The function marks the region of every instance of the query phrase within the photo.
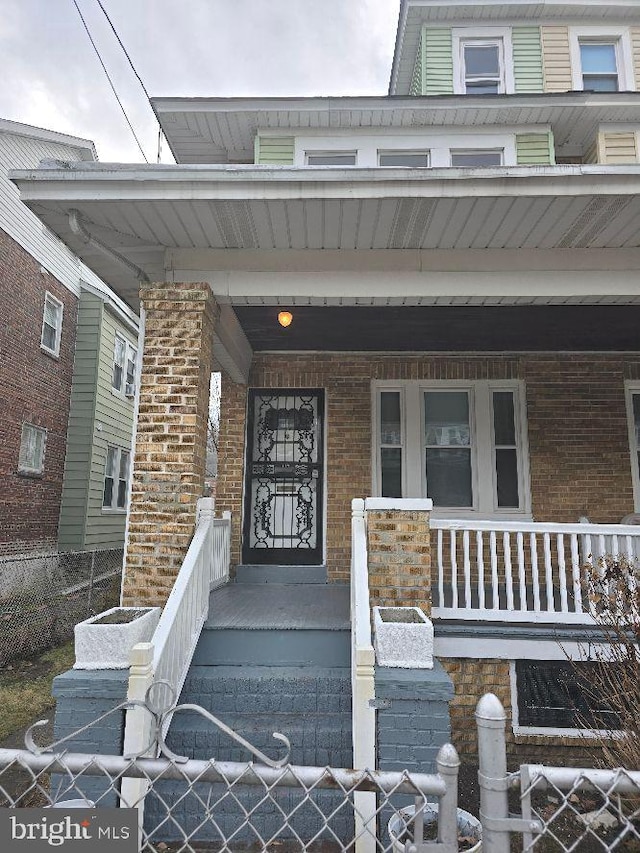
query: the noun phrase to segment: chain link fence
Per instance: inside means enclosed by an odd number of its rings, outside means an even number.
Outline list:
[[[14,659],[28,656],[48,649],[71,637],[76,623],[118,604],[123,554],[123,549],[65,552],[36,556],[9,556],[0,558],[0,665],[4,665]]]

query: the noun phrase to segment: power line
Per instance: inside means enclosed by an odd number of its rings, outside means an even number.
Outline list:
[[[133,136],[146,164],[149,162],[143,149],[139,139],[131,123],[113,82],[97,47],[92,37],[89,29],[76,0],[72,0],[80,17],[84,28],[102,67],[117,101]]]
[[[97,3],[104,15],[112,30],[114,35],[118,42],[124,54],[127,59],[132,70],[139,82],[143,90],[146,97],[150,102],[150,97],[148,92],[140,75],[136,69],[132,61],[130,56],[125,47],[101,0],[96,0]]]

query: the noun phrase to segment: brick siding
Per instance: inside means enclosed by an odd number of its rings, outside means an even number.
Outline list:
[[[372,427],[371,422],[371,381],[384,379],[443,380],[520,379],[526,385],[533,518],[540,521],[573,522],[585,514],[595,523],[616,522],[634,510],[623,380],[638,378],[638,355],[544,354],[458,356],[438,355],[395,356],[336,353],[255,354],[254,358],[249,385],[274,388],[319,387],[327,389],[327,561],[330,581],[346,582],[349,576],[351,499],[371,496]],[[238,556],[241,509],[244,417],[246,389],[225,382],[222,395],[218,506],[234,513],[234,562]]]
[[[0,384],[2,388],[2,405],[0,409],[0,553],[10,553],[53,550],[56,546],[62,487],[75,343],[77,312],[77,298],[50,274],[42,272],[39,263],[1,229],[0,231],[0,300],[2,319],[0,326]],[[47,429],[44,471],[40,477],[18,474],[18,462],[23,422]],[[49,356],[40,346],[45,295],[48,291],[64,304],[60,357]]]

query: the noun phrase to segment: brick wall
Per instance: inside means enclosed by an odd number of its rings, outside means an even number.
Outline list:
[[[0,408],[0,553],[9,553],[50,550],[56,547],[65,454],[76,331],[77,298],[50,274],[42,273],[38,262],[0,229],[0,302],[2,318],[0,325],[0,386],[2,390],[2,404]],[[17,473],[22,427],[24,421],[47,429],[44,471],[41,476],[29,476]],[[59,357],[54,358],[40,348],[45,295],[48,291],[64,304],[62,333]]]
[[[334,354],[255,354],[249,384],[254,387],[319,387],[327,389],[327,562],[331,581],[348,581],[350,556],[350,503],[352,498],[371,496],[371,381],[381,379],[427,379],[438,380],[519,379],[525,381],[530,453],[532,508],[535,520],[576,521],[585,514],[594,522],[616,522],[634,510],[623,380],[639,377],[638,355],[537,354],[470,356],[429,355],[401,356]],[[224,483],[219,505],[234,512],[237,555],[242,491],[240,430],[244,428],[244,389],[237,385],[222,398],[222,424],[219,475]],[[233,416],[224,413],[227,403]]]

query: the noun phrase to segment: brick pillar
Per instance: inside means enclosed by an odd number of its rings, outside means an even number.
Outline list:
[[[370,498],[365,501],[370,595],[371,606],[419,606],[428,617],[431,612],[431,556],[429,520],[432,500]]]
[[[247,398],[247,386],[233,382],[223,374],[222,379],[221,395],[224,405],[221,412],[218,448],[218,464],[216,486],[216,509],[218,513],[226,510],[232,512],[231,564],[233,572],[241,557],[241,530],[243,481]]]
[[[177,283],[142,284],[140,295],[146,315],[139,409],[122,605],[163,605],[169,595],[194,531],[197,499],[203,495],[210,378],[212,366],[212,336],[218,308],[207,284]]]

